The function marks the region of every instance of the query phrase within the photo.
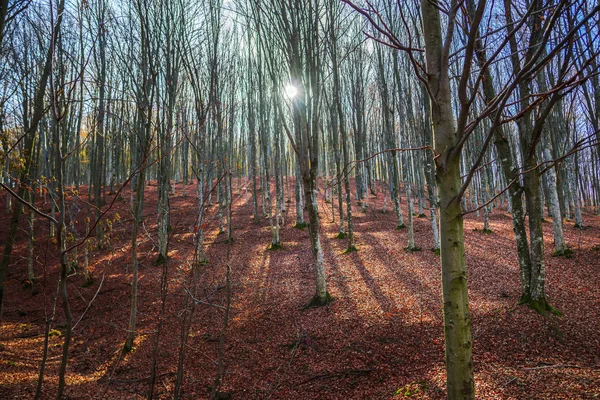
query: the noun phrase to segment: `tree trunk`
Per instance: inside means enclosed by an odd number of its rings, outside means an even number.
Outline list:
[[[557,183],[557,174],[555,168],[551,166],[546,173],[547,179],[549,208],[552,217],[554,238],[555,255],[564,255],[567,248],[564,238],[561,209],[560,206]],[[546,139],[543,143],[542,155],[545,162],[550,162],[552,159],[551,152],[548,146],[550,146],[550,141]]]
[[[320,240],[320,236],[319,229],[320,225],[318,211],[316,192],[316,180],[313,178],[304,179],[304,197],[307,201],[307,205],[309,220],[309,234],[312,252],[315,264],[316,282],[316,291],[315,295],[308,306],[314,306],[323,305],[329,302],[330,298],[327,290],[323,251]]]
[[[439,188],[440,212],[441,256],[447,382],[447,395],[449,399],[475,399],[472,352],[471,324],[468,306],[467,279],[464,249],[464,229],[459,194],[461,186],[460,163],[460,150],[457,146],[457,133],[454,126],[451,104],[448,58],[443,49],[440,15],[437,6],[428,0],[421,0],[422,20],[427,21],[423,26],[428,84],[434,96],[431,100],[431,113],[433,128],[435,152],[438,156],[436,160],[436,180]]]
[[[525,224],[522,200],[523,189],[520,178],[518,167],[512,155],[510,145],[507,134],[501,125],[494,132],[493,142],[500,161],[501,170],[508,185],[508,194],[514,234],[517,247],[518,260],[520,268],[521,290],[521,302],[530,297],[531,260]],[[487,66],[484,71],[483,89],[486,103],[492,102],[496,95],[491,74]],[[476,41],[476,55],[480,66],[483,67],[487,64],[487,57],[485,51],[482,46],[481,40]],[[475,12],[475,5],[474,0],[468,0],[468,5],[469,13],[473,16]]]

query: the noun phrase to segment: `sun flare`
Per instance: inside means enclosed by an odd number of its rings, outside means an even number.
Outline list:
[[[286,96],[291,99],[295,97],[296,96],[298,92],[297,88],[293,85],[292,84],[288,84],[284,88]]]

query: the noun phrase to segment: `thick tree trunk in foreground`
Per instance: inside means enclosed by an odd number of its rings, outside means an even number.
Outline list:
[[[457,145],[457,137],[451,105],[448,59],[443,47],[439,11],[434,3],[427,0],[422,0],[421,4],[423,21],[428,21],[423,25],[428,83],[433,94],[431,110],[434,138],[434,147],[437,155],[436,164],[436,179],[439,189],[442,279],[447,383],[447,395],[449,399],[474,399],[474,385],[472,351],[471,324],[468,305],[466,265],[464,251],[464,238],[463,221],[459,193],[461,187],[460,164],[460,149]]]
[[[436,175],[439,190],[440,204],[441,260],[442,266],[442,280],[446,358],[448,399],[474,399],[474,386],[472,352],[471,324],[468,306],[467,279],[464,252],[464,234],[461,204],[456,197],[461,184],[460,171],[457,155],[455,161],[449,159],[445,167],[438,168]],[[437,139],[436,149],[440,144]]]

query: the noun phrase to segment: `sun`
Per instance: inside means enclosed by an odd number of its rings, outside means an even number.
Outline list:
[[[298,91],[298,89],[293,85],[291,84],[287,84],[284,89],[286,94],[288,98],[292,99],[293,98],[297,95]]]

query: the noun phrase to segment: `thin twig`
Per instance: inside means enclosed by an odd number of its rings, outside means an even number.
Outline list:
[[[72,329],[74,331],[77,326],[82,319],[85,315],[91,306],[91,305],[96,298],[103,284],[105,276],[105,273],[103,273],[101,281],[97,290],[95,294],[88,304],[88,305],[81,316],[78,320],[74,325]]]
[[[553,365],[545,365],[534,367],[527,367],[522,369],[525,370],[540,370],[544,369],[565,368],[580,369],[585,368],[577,365],[563,364],[557,364]]]
[[[211,301],[206,301],[195,298],[189,290],[188,288],[184,288],[184,289],[196,304],[203,304],[214,307],[219,308],[225,310],[226,308],[227,307],[223,306],[216,304],[209,302]]]
[[[507,381],[507,382],[500,386],[500,388],[503,388],[514,382],[518,379],[517,377],[513,377],[513,378]]]

